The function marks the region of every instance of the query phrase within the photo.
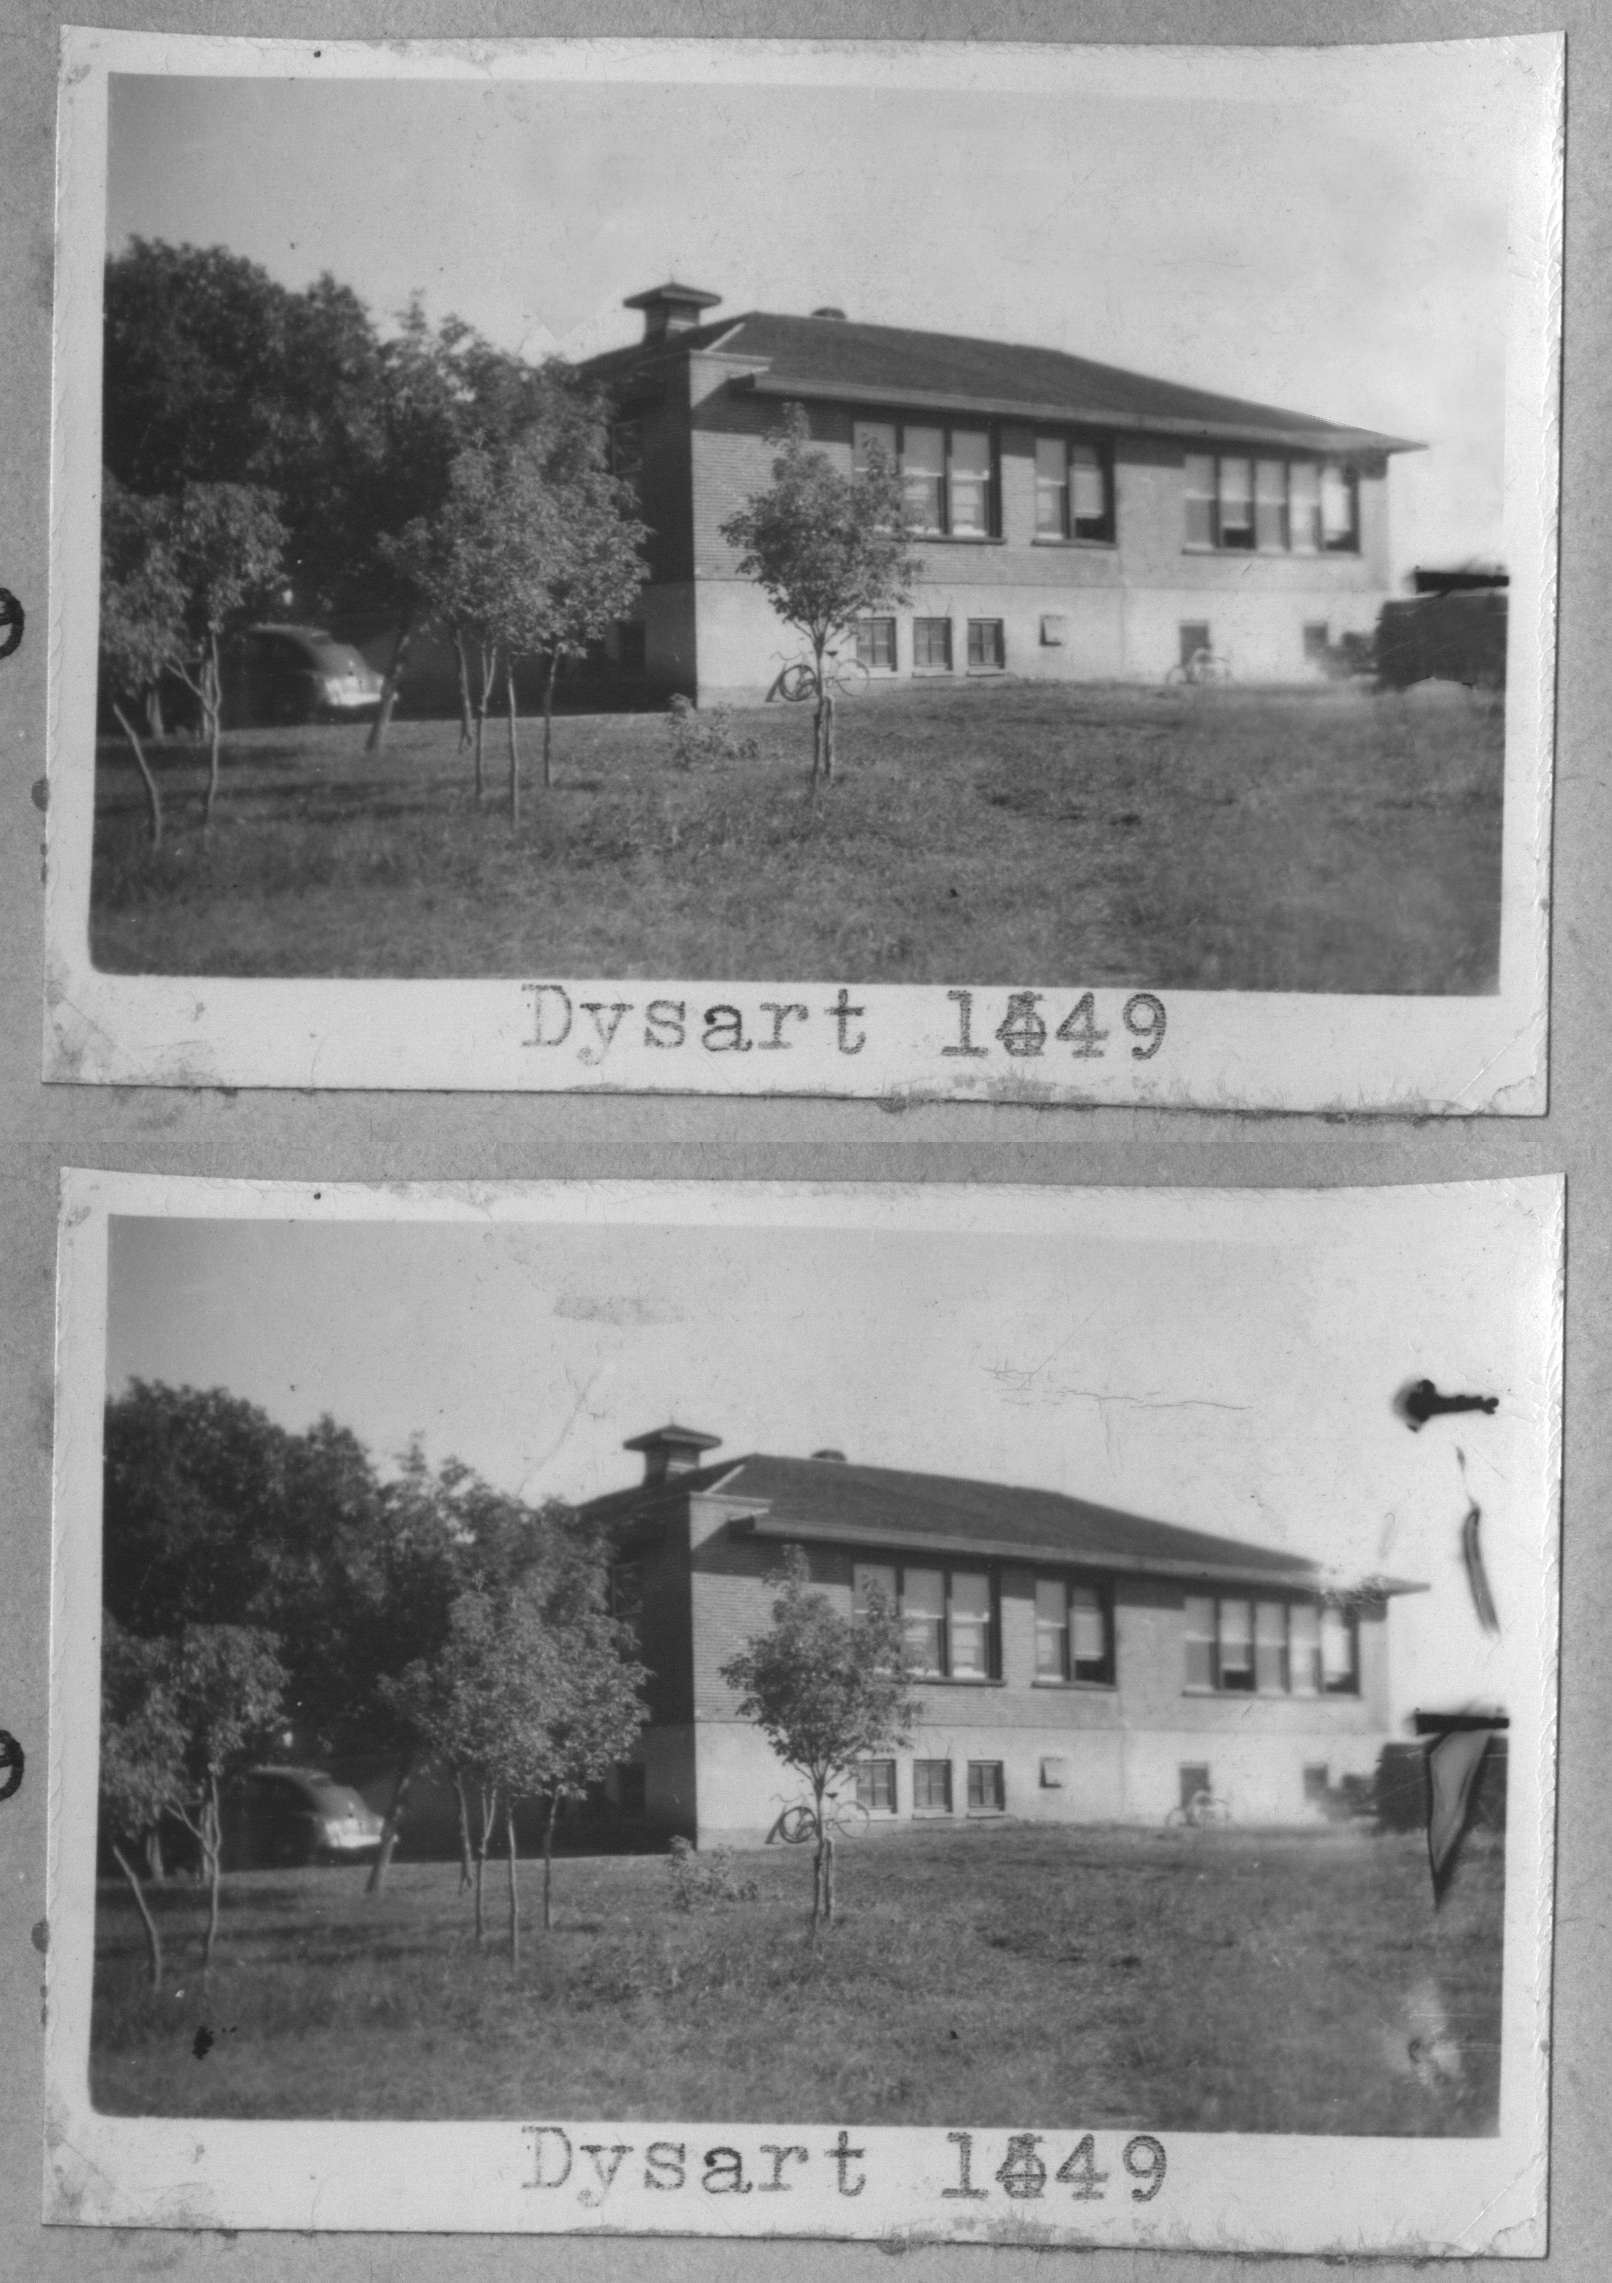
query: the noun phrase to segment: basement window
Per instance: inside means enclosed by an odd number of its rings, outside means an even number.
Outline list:
[[[952,1813],[952,1767],[949,1759],[916,1759],[913,1764],[913,1808],[915,1814]]]
[[[913,622],[913,671],[950,671],[952,667],[952,631],[950,617],[916,617]]]
[[[855,627],[856,656],[859,663],[875,672],[895,672],[897,660],[896,639],[896,619],[892,616],[871,616],[857,620]]]
[[[991,1761],[969,1761],[967,1765],[967,1805],[969,1814],[992,1814],[1005,1812],[1005,1784],[1003,1763]]]
[[[999,619],[970,619],[967,623],[967,657],[969,672],[1001,671],[1005,669],[1005,637],[1004,622]]]
[[[895,1814],[897,1805],[896,1782],[896,1764],[894,1758],[874,1758],[857,1763],[855,1770],[856,1798],[858,1805],[873,1814]]]

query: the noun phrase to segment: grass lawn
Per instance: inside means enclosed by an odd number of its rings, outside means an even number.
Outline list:
[[[533,783],[538,725],[527,724],[525,814],[513,838],[502,799],[502,733],[490,735],[490,795],[478,811],[454,722],[400,722],[383,757],[365,756],[363,727],[241,732],[227,741],[222,805],[208,846],[198,833],[202,760],[182,742],[154,751],[169,818],[166,846],[152,855],[134,763],[115,740],[100,745],[91,937],[95,963],[111,972],[285,976],[573,976],[1432,993],[1492,991],[1498,974],[1503,723],[1499,710],[1462,692],[1378,697],[1346,685],[1285,692],[1004,684],[881,693],[841,704],[842,777],[813,808],[805,798],[811,727],[804,708],[776,706],[736,714],[733,731],[760,747],[677,768],[666,715],[577,716],[556,723],[558,784],[547,794]]]
[[[209,1994],[196,1985],[200,1899],[188,1888],[158,1893],[172,1959],[167,1992],[149,1994],[133,1905],[115,1882],[100,1889],[91,2086],[98,2107],[115,2113],[273,2117],[609,2118],[1465,2135],[1494,2132],[1498,2105],[1503,1842],[1473,1834],[1444,1907],[1435,1914],[1420,1836],[1003,1827],[882,1834],[845,1845],[841,1856],[842,1916],[814,1959],[804,1937],[810,1862],[793,1849],[734,1858],[734,1877],[759,1882],[759,1896],[677,1909],[666,1858],[595,1858],[556,1864],[556,1928],[530,1931],[517,1975],[500,1946],[501,1873],[488,1951],[476,1954],[454,1863],[399,1864],[383,1897],[366,1901],[361,1870],[245,1874],[228,1881],[223,1943]],[[200,2062],[192,2049],[204,2022],[216,2041]]]

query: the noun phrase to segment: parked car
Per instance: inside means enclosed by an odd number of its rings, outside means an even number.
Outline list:
[[[269,725],[355,718],[378,707],[384,680],[353,645],[336,640],[323,628],[262,623],[230,642],[223,663],[224,718],[230,726]]]
[[[327,1772],[318,1769],[264,1766],[249,1770],[229,1789],[224,1812],[224,1858],[231,1868],[270,1867],[355,1860],[378,1849],[384,1823],[353,1787],[336,1782]]]

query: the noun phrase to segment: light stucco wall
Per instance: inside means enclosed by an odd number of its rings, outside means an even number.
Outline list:
[[[1190,550],[1185,543],[1184,445],[1163,438],[1119,438],[1115,448],[1116,544],[1045,542],[1034,537],[1034,429],[1005,422],[999,428],[1003,537],[987,541],[927,538],[914,542],[924,570],[908,604],[897,612],[897,684],[965,678],[969,617],[1003,621],[1007,674],[1041,680],[1161,680],[1181,656],[1182,625],[1208,623],[1211,644],[1239,682],[1304,682],[1319,674],[1305,652],[1304,628],[1323,625],[1333,646],[1344,632],[1369,633],[1388,590],[1387,466],[1366,462],[1359,482],[1361,550],[1344,556]],[[761,697],[781,666],[804,654],[804,641],[783,626],[753,583],[737,578],[737,555],[721,536],[721,523],[771,479],[768,432],[778,427],[783,407],[728,386],[746,367],[708,355],[690,360],[692,527],[699,702],[752,703]],[[952,674],[914,669],[913,617],[948,617],[952,623]],[[854,413],[844,406],[811,407],[814,438],[849,472]]]
[[[1306,1822],[1317,1815],[1304,1796],[1304,1769],[1323,1767],[1333,1788],[1343,1773],[1368,1773],[1388,1732],[1386,1608],[1369,1602],[1360,1610],[1360,1692],[1333,1696],[1217,1693],[1186,1688],[1183,1582],[1124,1576],[1114,1582],[1116,1685],[1050,1685],[1035,1681],[1034,1569],[1005,1563],[998,1570],[1002,1678],[987,1684],[926,1679],[913,1683],[923,1709],[908,1748],[898,1754],[898,1821],[913,1821],[912,1758],[948,1758],[953,1764],[954,1816],[964,1816],[968,1759],[1002,1762],[1010,1816],[1035,1820],[1157,1822],[1179,1801],[1182,1765],[1204,1765],[1238,1821]],[[708,1494],[690,1499],[693,1745],[700,1843],[757,1844],[782,1808],[805,1795],[803,1782],[782,1767],[757,1729],[737,1718],[737,1700],[720,1676],[723,1663],[768,1624],[782,1545],[727,1527],[749,1508]],[[853,1549],[818,1545],[809,1552],[814,1582],[844,1615],[852,1610]],[[1042,1761],[1063,1760],[1061,1784],[1043,1782]]]

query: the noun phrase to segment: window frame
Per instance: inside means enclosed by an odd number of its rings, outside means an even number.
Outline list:
[[[893,1571],[895,1576],[894,1602],[905,1632],[905,1581],[909,1572],[939,1573],[942,1579],[942,1608],[940,1622],[941,1670],[908,1665],[910,1676],[929,1683],[970,1687],[998,1686],[1002,1684],[1002,1627],[999,1565],[989,1562],[978,1563],[925,1560],[906,1562],[898,1559],[854,1561],[852,1565],[853,1613],[857,1613],[857,1574],[866,1570]],[[952,1581],[956,1575],[984,1576],[987,1582],[986,1669],[983,1673],[953,1671]]]
[[[899,1790],[896,1758],[886,1755],[871,1755],[854,1763],[853,1770],[856,1803],[871,1816],[896,1816],[899,1812]],[[874,1795],[884,1779],[888,1781],[889,1799],[887,1805],[880,1803]]]
[[[954,671],[953,621],[949,615],[915,614],[912,623],[912,671],[914,675],[949,673]],[[939,665],[931,659],[919,659],[919,628],[932,630],[938,627],[944,629],[944,659]],[[926,643],[933,638],[931,633],[925,636]]]
[[[1117,1686],[1117,1650],[1114,1605],[1114,1580],[1100,1573],[1034,1571],[1031,1592],[1035,1605],[1036,1642],[1032,1686],[1044,1688],[1100,1688],[1112,1690]],[[1096,1592],[1103,1629],[1104,1653],[1097,1672],[1081,1672],[1077,1666],[1100,1661],[1077,1659],[1074,1653],[1073,1596],[1077,1586]],[[1062,1590],[1061,1673],[1043,1672],[1041,1664],[1042,1619],[1038,1597],[1043,1586]]]
[[[969,617],[965,623],[965,673],[977,675],[1006,673],[1005,621],[1001,618]],[[995,662],[976,662],[973,655],[975,630],[995,628]]]
[[[1005,1763],[1000,1760],[970,1759],[966,1763],[965,1786],[965,1815],[978,1817],[1006,1815]],[[983,1796],[987,1788],[984,1779],[992,1776],[990,1787],[995,1796],[988,1800]],[[976,1804],[976,1774],[982,1779],[978,1787],[982,1797]]]
[[[1186,452],[1183,457],[1183,552],[1281,557],[1361,554],[1360,495],[1361,471],[1356,461],[1335,455],[1250,448]],[[1247,469],[1246,522],[1226,523],[1227,465]],[[1347,521],[1336,538],[1327,538],[1324,505],[1329,474],[1341,484],[1347,504]],[[1189,501],[1208,501],[1208,538],[1192,537]],[[1261,505],[1276,509],[1281,536],[1274,540],[1261,539]],[[1261,492],[1261,472],[1279,466],[1283,471],[1280,501],[1271,489]],[[1209,465],[1209,491],[1192,490],[1193,462]],[[1293,479],[1297,469],[1314,472],[1301,500]]]
[[[941,437],[940,467],[938,472],[940,521],[935,525],[908,523],[912,538],[966,545],[1000,544],[1003,537],[1000,424],[994,419],[952,419],[942,415],[909,418],[865,410],[852,415],[852,474],[861,472],[857,440],[858,428],[869,427],[895,431],[894,461],[897,474],[904,479],[907,430],[937,431]],[[986,438],[986,529],[953,529],[953,437],[959,434],[983,434]]]
[[[912,1813],[916,1818],[954,1814],[954,1790],[953,1765],[950,1758],[915,1758],[912,1764]],[[939,1804],[919,1796],[920,1770],[925,1771],[924,1782],[926,1790],[933,1784],[935,1770],[944,1770],[942,1786],[943,1798]]]
[[[1278,1700],[1337,1698],[1357,1699],[1362,1695],[1358,1607],[1352,1602],[1251,1589],[1244,1591],[1191,1593],[1183,1596],[1183,1694]],[[1323,1646],[1325,1613],[1329,1611],[1342,1624],[1348,1647],[1347,1665],[1335,1682],[1327,1681]],[[1247,1663],[1227,1666],[1224,1612],[1229,1604],[1247,1610],[1249,1623],[1246,1641]],[[1279,1649],[1280,1684],[1261,1684],[1261,1646]],[[1261,1612],[1279,1607],[1285,1612],[1280,1644],[1267,1632],[1262,1645],[1260,1629]],[[1191,1679],[1192,1646],[1208,1641],[1208,1681]],[[1211,1632],[1207,1635],[1190,1630],[1197,1606],[1209,1604]],[[1295,1628],[1295,1614],[1314,1612],[1313,1630]],[[1228,1670],[1240,1677],[1227,1679]]]
[[[872,674],[896,674],[899,670],[899,641],[897,617],[894,613],[871,612],[860,615],[852,624],[857,661]],[[864,629],[869,636],[868,647],[870,652],[876,650],[879,629],[888,630],[889,658],[887,664],[880,663],[875,655],[864,655]]]
[[[1032,457],[1036,497],[1032,543],[1045,546],[1116,546],[1117,536],[1113,439],[1106,435],[1078,429],[1037,427],[1032,434]],[[1101,519],[1080,518],[1075,513],[1074,448],[1081,445],[1095,451],[1103,486],[1104,512]],[[1040,511],[1044,480],[1041,474],[1039,453],[1043,444],[1061,448],[1063,465],[1059,497],[1059,530],[1043,529]],[[1080,530],[1080,523],[1101,520],[1098,530]]]

